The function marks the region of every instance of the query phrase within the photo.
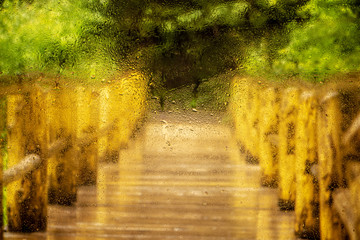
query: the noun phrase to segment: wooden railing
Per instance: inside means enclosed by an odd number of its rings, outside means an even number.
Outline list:
[[[39,168],[43,163],[45,161],[61,151],[68,151],[69,148],[72,147],[70,144],[69,138],[63,138],[58,140],[57,140],[51,144],[47,151],[46,150],[47,154],[42,158],[36,154],[30,154],[26,156],[16,165],[11,168],[4,171],[3,174],[3,185],[5,186],[14,181],[18,180],[22,178],[27,174]],[[77,141],[79,147],[85,147],[90,145],[96,141],[101,137],[106,135],[112,131],[115,127],[116,123],[114,122],[94,133],[90,133],[86,136],[83,137]]]
[[[47,204],[73,205],[76,201],[76,194],[78,186],[96,184],[97,178],[97,166],[99,161],[116,161],[119,155],[119,150],[126,145],[137,124],[144,114],[145,110],[145,101],[147,96],[146,83],[140,75],[132,74],[113,83],[94,87],[85,86],[59,87],[52,89],[40,87],[35,84],[27,87],[22,86],[8,88],[7,95],[3,95],[7,103],[7,107],[0,110],[6,113],[7,140],[8,169],[2,172],[1,185],[6,186],[7,210],[7,230],[15,232],[25,232],[46,231],[47,223]],[[1,227],[0,239],[3,238],[3,227]]]
[[[352,83],[342,84],[331,84],[306,86],[298,83],[284,85],[271,82],[260,82],[245,78],[235,78],[232,85],[231,111],[235,126],[235,133],[241,151],[246,155],[249,163],[260,163],[262,174],[262,186],[279,187],[279,208],[286,211],[295,210],[296,222],[294,230],[298,236],[313,239],[345,239],[345,235],[353,239],[358,239],[360,231],[360,199],[359,195],[360,185],[360,171],[353,173],[355,169],[360,169],[360,146],[359,142],[360,130],[360,85]]]

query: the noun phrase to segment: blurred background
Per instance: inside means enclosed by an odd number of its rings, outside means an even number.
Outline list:
[[[239,1],[219,0],[202,1],[198,0],[169,1],[165,0],[72,0],[0,0],[0,77],[2,83],[27,76],[43,74],[73,81],[96,82],[107,81],[120,72],[130,69],[136,69],[146,74],[154,101],[161,104],[161,108],[172,108],[170,103],[178,102],[184,108],[206,107],[221,110],[225,108],[228,100],[228,81],[234,74],[247,75],[279,81],[291,80],[295,78],[313,82],[322,82],[332,77],[340,78],[348,74],[357,75],[360,61],[359,0],[243,0]]]

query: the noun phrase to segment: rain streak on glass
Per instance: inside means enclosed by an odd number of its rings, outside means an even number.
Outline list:
[[[356,0],[209,0],[168,1],[164,0],[0,0],[0,128],[1,184],[0,239],[43,239],[51,240],[70,239],[274,239],[360,239],[359,161],[360,95],[359,75],[360,63],[359,19],[360,7]]]

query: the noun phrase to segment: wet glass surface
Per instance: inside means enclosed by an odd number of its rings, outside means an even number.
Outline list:
[[[4,192],[2,190],[3,220],[6,239],[277,239],[360,239],[359,215],[359,167],[360,91],[359,78],[360,60],[359,3],[355,0],[172,0],[0,0],[0,149],[2,160]]]
[[[130,144],[128,149],[121,152],[120,161],[116,164],[101,164],[99,168],[97,186],[81,187],[78,192],[78,200],[75,207],[51,206],[49,210],[49,224],[47,234],[20,235],[5,233],[6,239],[15,239],[19,237],[29,239],[140,239],[296,239],[293,232],[294,214],[281,212],[277,208],[277,190],[261,187],[259,167],[245,164],[244,156],[240,156],[229,128],[225,125],[217,123],[217,117],[194,113],[178,116],[169,114],[152,115],[142,134]],[[184,118],[195,123],[184,122]]]

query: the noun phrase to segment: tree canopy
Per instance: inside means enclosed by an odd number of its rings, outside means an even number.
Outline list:
[[[93,0],[89,1],[77,0],[1,0],[0,5],[0,73],[11,75],[34,71],[55,73],[65,75],[74,74],[97,81],[117,71],[129,68],[135,68],[146,72],[154,84],[167,88],[172,88],[191,83],[197,86],[205,80],[222,73],[234,70],[245,74],[283,77],[298,76],[307,80],[320,80],[332,74],[358,71],[360,60],[358,52],[360,48],[359,27],[359,1],[355,0],[181,0],[174,1],[162,0]]]
[[[118,56],[123,57],[135,55],[142,60],[143,67],[152,73],[169,87],[173,87],[190,82],[198,83],[205,79],[225,71],[237,69],[245,62],[252,48],[257,48],[264,42],[276,41],[280,43],[278,34],[282,34],[288,22],[295,21],[302,21],[302,17],[297,14],[297,10],[303,5],[305,1],[268,1],[264,0],[252,1],[205,1],[201,0],[165,1],[140,1],[136,0],[126,1],[118,1],[112,0],[107,6],[107,15],[114,23],[112,30],[118,38],[115,52],[119,52]],[[269,59],[274,55],[277,46],[273,43],[274,49],[267,48],[266,53]]]
[[[289,44],[279,51],[279,57],[274,65],[274,71],[277,73],[285,73],[299,75],[305,79],[322,80],[327,76],[338,73],[346,73],[359,71],[360,61],[360,23],[359,19],[360,7],[360,1],[352,0],[334,0],[330,1],[322,0],[312,0],[301,10],[301,14],[309,16],[309,20],[300,27],[294,24],[289,24],[290,40]]]

